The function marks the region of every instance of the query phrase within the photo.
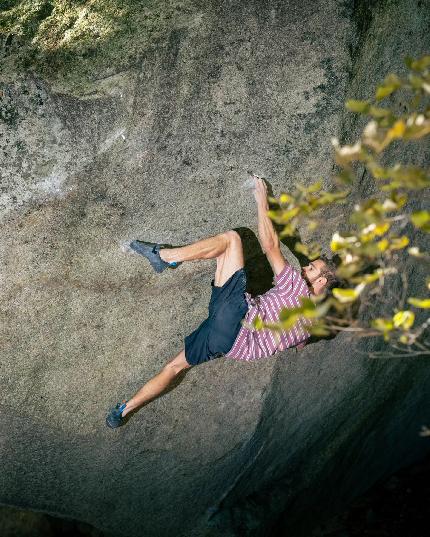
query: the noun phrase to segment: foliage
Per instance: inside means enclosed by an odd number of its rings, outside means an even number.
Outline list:
[[[411,192],[428,189],[430,185],[430,171],[415,165],[398,163],[391,165],[382,165],[384,153],[393,141],[415,142],[430,134],[430,108],[429,104],[430,84],[430,56],[424,56],[419,59],[404,58],[409,73],[405,80],[394,74],[389,74],[376,90],[374,101],[348,100],[345,105],[348,110],[369,118],[358,141],[354,144],[341,146],[337,138],[332,138],[336,162],[341,171],[335,177],[335,190],[323,192],[321,180],[309,186],[297,185],[292,193],[282,193],[278,198],[268,197],[277,209],[268,211],[268,215],[275,223],[284,225],[279,237],[298,237],[298,228],[305,225],[312,231],[322,224],[319,212],[322,207],[346,202],[352,191],[358,166],[364,166],[375,184],[377,193],[374,198],[365,199],[356,205],[349,219],[348,231],[338,231],[332,235],[330,249],[341,258],[336,274],[346,284],[323,295],[313,297],[314,309],[309,308],[308,298],[300,308],[281,311],[278,323],[266,325],[258,317],[254,322],[255,329],[289,330],[293,319],[300,315],[313,320],[309,333],[322,336],[344,331],[367,336],[380,336],[402,355],[429,354],[430,340],[427,340],[430,317],[417,324],[418,313],[430,308],[430,299],[426,297],[409,297],[406,302],[414,309],[408,309],[405,302],[387,317],[378,317],[366,323],[357,319],[351,307],[365,294],[372,298],[380,296],[386,279],[398,274],[406,285],[406,276],[399,267],[399,254],[403,252],[416,262],[429,263],[430,257],[410,242],[415,230],[420,233],[430,233],[430,212],[426,210],[408,212],[406,208]],[[412,94],[406,114],[397,114],[388,107],[382,107],[380,102],[399,91]],[[317,243],[306,245],[297,240],[294,249],[312,260],[320,256],[321,246]],[[430,290],[430,278],[426,279],[426,287]],[[406,228],[412,230],[408,235]]]
[[[33,71],[62,90],[79,94],[91,93],[98,81],[139,65],[149,50],[164,46],[174,26],[180,17],[186,17],[192,12],[193,0],[171,0],[165,3],[154,0],[3,0],[0,4],[0,43],[4,52],[2,78],[14,75],[14,71]]]

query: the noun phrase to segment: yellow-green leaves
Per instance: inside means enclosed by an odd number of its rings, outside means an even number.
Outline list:
[[[258,316],[253,320],[252,324],[257,330],[261,330],[263,328],[264,324],[263,320]]]
[[[407,333],[413,325],[415,320],[415,314],[408,310],[403,310],[398,312],[391,318],[377,318],[371,322],[371,326],[382,333],[384,337],[384,340],[389,341],[390,333],[397,329]],[[407,343],[409,339],[407,334],[402,334],[399,339],[403,343]]]
[[[301,185],[300,184],[296,185],[297,188],[304,193],[313,193],[318,191],[321,190],[322,186],[322,181],[317,181],[319,182],[314,183],[308,187]]]
[[[315,324],[315,335],[327,335],[330,333],[325,326],[324,321],[320,320],[328,311],[332,304],[331,299],[327,300],[325,296],[321,296],[312,298],[304,297],[300,297],[300,306],[289,308],[282,308],[279,313],[278,323],[264,323],[260,317],[255,318],[250,326],[259,330],[267,328],[274,332],[287,331],[294,327],[298,321],[307,319],[312,321],[307,323],[306,329],[312,333],[311,329]]]
[[[421,251],[420,250],[418,247],[411,247],[409,248],[408,249],[408,253],[413,256],[419,258],[424,258],[429,257]]]
[[[415,113],[410,116],[406,122],[407,128],[405,135],[405,139],[409,140],[418,139],[430,133],[430,119],[423,114],[419,114]]]
[[[352,161],[361,160],[365,160],[365,153],[362,148],[362,145],[360,141],[356,142],[354,145],[350,145],[340,146],[339,141],[336,137],[332,137],[331,142],[335,149],[335,157],[336,163],[343,167],[347,167]]]
[[[335,298],[342,304],[354,302],[359,296],[365,286],[365,283],[361,283],[354,288],[350,289],[334,288],[332,291]]]
[[[345,106],[347,109],[353,112],[360,113],[366,113],[369,111],[370,107],[370,101],[356,100],[351,99],[346,101]]]
[[[384,296],[381,292],[388,274],[397,274],[407,288],[407,275],[401,264],[404,258],[416,261],[401,254],[406,247],[408,254],[423,263],[430,261],[429,254],[410,244],[410,239],[406,232],[408,221],[420,232],[430,232],[430,211],[424,209],[410,213],[406,210],[409,192],[430,188],[430,170],[417,165],[388,161],[383,153],[391,143],[398,141],[416,141],[430,134],[430,108],[427,102],[430,91],[430,54],[417,59],[408,58],[404,61],[412,72],[403,79],[395,74],[389,74],[377,88],[373,100],[350,99],[344,105],[349,111],[367,116],[367,121],[359,139],[351,144],[341,145],[337,137],[331,138],[335,160],[341,169],[334,178],[339,183],[350,185],[354,183],[357,175],[366,172],[374,182],[370,186],[366,177],[366,188],[376,186],[376,193],[355,205],[352,214],[345,214],[345,226],[332,233],[330,248],[341,260],[335,274],[347,283],[322,295],[324,300],[311,308],[303,306],[282,313],[280,323],[285,327],[292,327],[300,316],[312,319],[311,332],[317,335],[326,335],[327,331],[346,330],[349,323],[355,326],[359,319],[350,319],[354,309],[349,306],[355,303],[367,286],[372,286],[365,298],[377,303]],[[323,191],[324,180],[319,180],[306,186],[295,184],[295,192],[282,193],[277,201],[280,210],[268,212],[273,221],[285,225],[279,237],[295,236],[295,250],[313,260],[320,256],[320,246],[316,241],[313,232],[325,226],[325,220],[318,215],[319,208],[335,203],[345,203],[349,190]],[[379,332],[386,340],[395,341],[411,346],[418,342],[422,329],[417,327],[414,312],[406,310],[393,312],[392,317],[374,319],[372,335]],[[381,101],[400,89],[412,94],[411,100],[402,94],[402,98],[408,106],[392,109],[388,99],[382,106]],[[412,297],[407,302],[416,308],[430,309],[430,299]],[[306,231],[306,241],[299,240],[298,229]],[[430,290],[430,276],[426,282]]]
[[[292,209],[280,211],[269,210],[267,213],[269,217],[279,224],[283,224],[288,222],[297,215],[299,211],[299,207],[293,207]]]
[[[390,74],[385,78],[384,83],[377,87],[377,90],[375,96],[376,100],[379,101],[390,95],[399,88],[402,86],[402,82],[398,76],[394,74]]]
[[[394,325],[392,319],[380,318],[378,318],[371,321],[371,326],[382,333],[383,336],[385,341],[388,341],[390,333],[394,328]]]
[[[422,58],[415,60],[411,57],[407,56],[404,60],[405,65],[410,69],[416,71],[423,71],[429,68],[430,66],[430,55],[424,55]]]
[[[390,250],[397,250],[405,248],[409,243],[409,238],[406,236],[402,236],[400,237],[394,237],[391,239]]]
[[[320,255],[321,254],[321,250],[320,246],[316,243],[313,243],[308,246],[300,242],[296,242],[294,247],[296,251],[305,255],[308,259],[313,260],[317,259]]]
[[[390,228],[390,223],[387,221],[383,221],[380,223],[374,223],[370,224],[361,231],[360,238],[363,242],[367,242],[371,240],[376,237],[384,235]]]
[[[322,321],[316,321],[308,328],[307,329],[311,334],[317,337],[322,337],[330,335],[331,331],[327,324]]]
[[[407,299],[408,303],[418,308],[421,308],[426,309],[430,308],[430,299],[420,299],[412,297],[411,297]]]
[[[424,231],[429,232],[430,232],[430,212],[428,211],[423,210],[421,211],[417,211],[412,213],[410,217],[410,219],[414,225]]]
[[[371,323],[372,326],[378,330],[385,331],[389,331],[393,329],[394,325],[392,319],[382,318],[376,318],[378,319],[374,319]]]
[[[280,204],[284,204],[289,203],[293,201],[293,198],[289,195],[285,193],[282,193],[279,198],[279,200]]]
[[[400,188],[404,188],[413,190],[417,190],[429,187],[430,185],[430,177],[426,171],[416,166],[403,166],[397,163],[396,165],[385,170],[385,177],[382,179],[388,179],[388,183],[381,183],[380,187],[382,191],[391,191]]]
[[[413,324],[415,319],[415,316],[413,312],[407,310],[405,311],[400,311],[396,313],[393,317],[393,324],[395,328],[401,328],[407,330],[412,327]]]
[[[337,231],[332,237],[331,244],[330,242],[330,247],[333,252],[338,252],[352,245],[360,246],[360,243],[357,237],[353,236],[341,236]]]
[[[384,269],[380,268],[371,273],[353,277],[350,278],[353,283],[365,283],[366,285],[374,282],[378,280],[383,280],[384,276],[394,274],[399,271],[393,267],[389,267]]]

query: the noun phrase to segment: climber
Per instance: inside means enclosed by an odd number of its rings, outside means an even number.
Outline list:
[[[217,266],[214,278],[211,282],[211,296],[209,304],[209,315],[196,330],[184,338],[184,348],[170,361],[130,399],[117,404],[109,411],[106,422],[109,427],[115,428],[126,423],[126,415],[160,395],[183,370],[221,356],[248,361],[270,356],[289,347],[302,346],[311,335],[306,330],[309,319],[299,319],[292,329],[280,333],[278,337],[271,331],[250,329],[243,326],[242,321],[250,325],[257,315],[269,322],[276,322],[281,308],[300,306],[300,297],[320,294],[336,285],[335,266],[327,259],[322,257],[297,270],[287,262],[281,252],[279,239],[268,215],[267,187],[263,179],[255,176],[254,196],[257,203],[259,240],[274,273],[274,287],[262,295],[255,297],[246,292],[246,277],[241,239],[236,231],[230,230],[179,248],[170,248],[157,244],[136,240],[130,243],[131,250],[147,258],[156,272],[160,273],[167,268],[175,268],[185,261],[216,258]]]

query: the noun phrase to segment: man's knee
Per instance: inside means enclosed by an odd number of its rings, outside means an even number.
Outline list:
[[[163,371],[167,372],[170,374],[175,376],[185,369],[192,367],[186,360],[184,350],[179,355],[169,362],[163,367]]]
[[[241,245],[242,241],[240,236],[238,232],[234,230],[228,230],[225,234],[227,237],[229,241],[230,245]]]

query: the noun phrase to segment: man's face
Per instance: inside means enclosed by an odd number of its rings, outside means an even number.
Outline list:
[[[320,278],[321,272],[325,269],[325,264],[322,260],[318,259],[317,260],[310,262],[309,265],[302,267],[301,272],[302,276],[311,288],[320,287],[326,283],[322,284],[322,280],[326,280],[324,277]],[[319,285],[315,285],[318,283]]]

